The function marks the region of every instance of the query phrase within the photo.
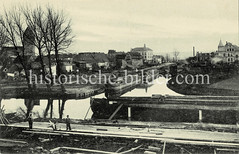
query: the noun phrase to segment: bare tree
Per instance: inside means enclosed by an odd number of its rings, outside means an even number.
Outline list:
[[[3,29],[5,28],[0,25],[0,48],[1,48],[9,42],[6,31],[7,30]]]
[[[36,45],[39,47],[42,47],[40,42],[42,42],[47,53],[49,69],[50,74],[52,82],[51,82],[53,85],[53,75],[51,67],[52,62],[53,58],[52,56],[52,52],[53,50],[55,56],[54,58],[56,62],[56,72],[58,77],[63,73],[61,70],[61,61],[59,57],[59,52],[64,50],[67,49],[72,42],[73,36],[72,37],[71,21],[66,18],[63,12],[64,11],[57,11],[50,7],[47,7],[46,12],[45,14],[39,6],[35,11],[30,14],[36,14],[32,17],[37,21],[33,21],[32,27],[36,26],[40,28],[35,28],[36,30],[40,29],[40,34],[35,34],[40,36],[36,37],[39,43]],[[45,114],[46,115],[50,107],[52,111],[53,104],[53,100],[49,98]],[[60,118],[62,118],[62,116],[64,108],[65,100],[62,100],[62,103],[60,111]],[[64,85],[61,84],[62,89],[64,92]],[[40,48],[37,50],[42,49]]]
[[[49,29],[51,28],[50,25],[48,18],[47,19],[43,21],[41,20],[39,20],[39,27],[41,31],[41,32],[43,35],[43,42],[45,46],[46,52],[47,52],[48,62],[49,72],[51,80],[51,85],[53,85],[53,72],[51,66],[52,68],[52,64],[53,56],[52,58],[53,45],[50,33],[51,30]]]
[[[15,8],[14,11],[12,10],[8,12],[5,9],[5,13],[4,15],[0,17],[0,24],[4,29],[6,33],[7,39],[12,46],[14,46],[15,50],[15,53],[19,60],[19,61],[25,72],[25,75],[27,83],[29,90],[33,89],[32,88],[30,82],[29,73],[29,69],[30,67],[28,61],[29,63],[29,57],[27,57],[25,45],[24,40],[24,32],[26,28],[26,25],[22,19],[23,19],[21,14],[19,10]]]
[[[165,57],[166,62],[169,62],[170,58],[168,52]]]
[[[51,85],[48,85],[49,87],[53,85],[53,75],[51,67],[52,61],[55,58],[56,64],[56,70],[58,78],[62,74],[61,67],[61,61],[59,56],[59,52],[64,50],[69,47],[72,42],[73,36],[72,37],[71,21],[67,19],[63,12],[64,11],[57,11],[50,7],[47,7],[45,11],[40,7],[33,9],[26,8],[26,10],[20,7],[10,11],[5,11],[4,15],[0,17],[0,25],[6,33],[7,39],[12,46],[14,46],[16,55],[18,58],[20,63],[24,70],[29,92],[31,92],[33,87],[31,84],[29,76],[29,71],[31,67],[31,63],[28,55],[27,54],[26,43],[32,44],[37,48],[40,62],[41,66],[42,74],[46,82],[46,64],[44,60],[44,56],[47,56],[49,69],[51,80]],[[62,100],[60,116],[62,118],[64,106],[66,100]],[[50,97],[48,103],[48,110],[50,105],[52,109],[53,103],[52,105],[53,100]],[[26,28],[29,32],[29,34],[25,34]],[[64,87],[62,84],[62,89],[64,92]],[[27,111],[27,115],[28,115],[30,111]],[[52,56],[54,52],[54,58]]]
[[[62,11],[56,11],[49,7],[47,9],[47,15],[50,28],[50,35],[49,39],[51,40],[52,44],[55,54],[56,65],[57,71],[57,76],[60,76],[62,72],[61,69],[61,62],[59,56],[59,52],[64,50],[68,48],[72,42],[73,37],[72,34],[71,24],[71,20],[68,20]]]
[[[49,42],[48,36],[49,36],[49,28],[48,20],[43,9],[39,6],[37,8],[31,9],[27,8],[23,9],[23,10],[26,20],[28,27],[33,34],[35,39],[34,40],[29,38],[29,41],[36,47],[38,51],[39,59],[41,65],[42,75],[45,82],[48,90],[51,91],[51,86],[53,86],[53,76],[51,66],[51,58],[52,42]],[[45,119],[47,115],[50,108],[51,106],[50,118],[52,118],[53,104],[53,99],[49,98],[48,101],[46,108],[44,112],[44,117]],[[47,74],[46,69],[47,64],[46,64],[44,60],[46,58],[48,58],[48,62],[49,74]],[[46,75],[50,75],[51,82],[48,81]],[[44,56],[47,55],[47,57]]]
[[[52,45],[52,41],[49,39],[50,31],[49,29],[52,28],[48,25],[50,25],[48,21],[49,21],[43,9],[39,6],[38,7],[32,10],[30,9],[24,9],[24,12],[23,10],[27,23],[28,27],[32,32],[35,38],[34,40],[30,39],[29,39],[34,46],[38,49],[39,58],[42,68],[42,74],[45,76],[49,73],[51,79],[50,85],[52,86],[53,84],[53,75],[51,67],[52,60],[53,60],[51,56],[53,48]],[[49,72],[47,72],[45,71],[46,67],[47,65],[49,69]],[[47,77],[44,78],[46,83],[50,83],[49,82],[46,78]],[[47,56],[47,62],[45,61],[44,60],[45,56]]]
[[[174,58],[174,61],[178,62],[176,61],[178,61],[178,57],[180,53],[179,51],[175,50],[174,50],[173,54]]]
[[[32,90],[32,86],[30,80],[29,73],[30,67],[31,69],[30,63],[31,65],[31,60],[30,56],[28,56],[26,48],[25,35],[25,31],[27,26],[22,16],[21,11],[19,8],[14,8],[14,10],[6,11],[5,9],[4,15],[0,17],[0,24],[4,29],[6,33],[7,39],[11,45],[15,48],[15,53],[17,57],[19,62],[23,69],[25,73],[25,77],[27,82],[28,90],[31,94]],[[26,116],[27,118],[32,109],[34,105],[34,103],[30,98],[27,103],[27,111]]]
[[[27,30],[29,31],[28,35],[26,35],[28,43],[32,44],[33,45],[37,48],[38,52],[39,60],[40,61],[43,78],[45,80],[46,84],[47,85],[48,85],[47,82],[45,69],[44,58],[44,54],[43,50],[45,46],[44,42],[43,41],[43,33],[41,33],[41,30],[39,26],[41,23],[43,19],[44,21],[43,16],[44,12],[43,11],[41,8],[42,7],[36,7],[38,8],[32,10],[27,8],[23,9],[23,14],[24,14],[27,25]],[[50,87],[48,86],[47,86],[48,88]],[[33,37],[35,38],[32,38]]]
[[[47,13],[49,28],[49,33],[50,35],[48,37],[49,41],[52,42],[52,46],[55,54],[56,66],[56,70],[58,78],[62,73],[61,66],[61,61],[59,56],[59,52],[64,50],[68,48],[72,42],[73,37],[72,34],[71,24],[71,20],[68,20],[62,11],[56,11],[49,7],[47,9]],[[59,118],[62,119],[66,99],[62,99],[62,103],[61,105],[59,104],[60,109],[59,110]],[[64,87],[61,83],[62,91],[64,91]]]

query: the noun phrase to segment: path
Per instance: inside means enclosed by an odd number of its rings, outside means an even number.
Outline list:
[[[218,132],[206,131],[197,130],[175,129],[151,128],[147,128],[120,126],[106,126],[92,125],[72,124],[72,131],[65,131],[65,123],[58,123],[57,126],[59,131],[52,131],[48,127],[50,123],[44,122],[34,122],[34,129],[31,131],[25,131],[26,133],[30,133],[43,134],[49,132],[53,135],[57,133],[64,135],[68,134],[69,135],[91,136],[112,137],[125,138],[132,139],[153,140],[162,141],[173,142],[185,144],[189,144],[204,145],[220,147],[239,147],[239,134],[237,133]],[[16,123],[7,125],[13,127],[22,127],[27,129],[28,125],[25,121],[21,123]]]

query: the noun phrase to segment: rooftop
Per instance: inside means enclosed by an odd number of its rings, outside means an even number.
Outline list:
[[[147,47],[146,46],[144,43],[144,47],[138,47],[131,49],[131,52],[146,51],[153,51],[153,50]]]
[[[73,61],[75,62],[84,61],[90,63],[96,63],[109,62],[109,60],[106,54],[105,53],[101,53],[91,52],[93,53],[87,52],[89,53],[80,53],[77,55],[73,57]]]

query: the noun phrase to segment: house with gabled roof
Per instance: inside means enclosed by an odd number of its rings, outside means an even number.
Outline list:
[[[140,54],[145,62],[149,62],[153,60],[153,50],[147,47],[146,46],[144,43],[144,47],[138,47],[131,49],[130,53],[131,52],[136,52]]]
[[[223,62],[226,63],[232,63],[239,60],[239,48],[238,46],[233,44],[229,42],[226,42],[225,46],[220,39],[219,43],[218,48],[218,49],[215,54],[215,57],[219,59]]]
[[[77,67],[81,68],[82,69],[86,69],[91,70],[95,69],[92,67],[97,67],[103,69],[108,69],[109,65],[109,60],[106,54],[105,53],[97,52],[86,52],[84,53],[80,53],[74,56],[73,59],[73,63],[75,63]]]
[[[127,64],[127,66],[136,69],[134,68],[138,68],[142,66],[143,64],[143,59],[140,53],[136,52],[128,52],[127,54],[126,52],[125,60]]]
[[[32,64],[32,66],[31,64],[33,70],[37,72],[40,72],[41,68],[42,69],[40,57],[38,56]],[[50,63],[49,65],[49,60],[47,56],[44,56],[43,59],[43,61],[46,73],[49,73],[50,68],[49,67]],[[51,66],[52,74],[55,75],[56,75],[56,62],[53,55],[52,57],[51,55]]]
[[[21,65],[17,64],[13,64],[6,72],[8,78],[10,78],[15,79],[21,76],[24,76],[25,74],[25,72]]]

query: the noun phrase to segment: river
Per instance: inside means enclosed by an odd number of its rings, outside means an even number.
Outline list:
[[[67,100],[66,104],[65,105],[63,117],[64,119],[68,114],[73,119],[84,119],[86,115],[86,119],[90,119],[93,113],[92,112],[90,108],[90,98],[86,98],[88,99],[74,100]],[[135,88],[135,89],[124,94],[123,96],[132,96],[139,97],[148,96],[152,96],[152,94],[171,95],[173,95],[178,96],[179,94],[169,89],[166,85],[167,82],[166,79],[161,77],[162,78],[155,79],[153,85],[147,88]],[[20,109],[21,108],[25,110],[26,110],[26,106],[24,104],[24,100],[22,99],[7,99],[3,100],[2,101],[2,106],[4,106],[5,112],[5,114],[15,112],[21,112]],[[39,105],[35,105],[33,109],[33,114],[34,118],[39,117],[37,116],[43,117],[43,113],[47,105],[47,100],[41,100]],[[57,118],[59,117],[58,110],[58,100],[54,100],[53,103],[53,118]],[[103,98],[105,94],[100,94],[93,97],[99,98]],[[88,109],[89,111],[87,115],[87,113]]]

